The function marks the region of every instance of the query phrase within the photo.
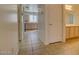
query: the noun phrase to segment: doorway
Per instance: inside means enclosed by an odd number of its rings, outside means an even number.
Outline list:
[[[38,40],[38,5],[36,4],[26,4],[24,5],[23,6],[23,14],[24,28],[24,39],[29,42],[27,43],[30,44],[35,41]]]
[[[32,54],[33,54],[37,51],[34,50],[41,48],[43,45],[43,44],[40,39],[39,30],[40,32],[39,28],[40,24],[39,20],[42,18],[38,19],[40,18],[38,17],[42,15],[41,10],[41,5],[35,4],[23,4],[22,7],[23,11],[22,9],[23,13],[22,11],[22,17],[23,23],[22,24],[23,26],[22,27],[24,32],[23,33],[23,39],[20,44],[20,50],[19,54],[29,54],[27,55]]]
[[[23,14],[24,24],[24,31],[26,32],[27,31],[31,31],[38,30],[38,5],[33,4],[35,5],[31,4],[25,4],[27,5],[23,5],[23,7],[24,11],[23,9],[24,13],[23,11],[24,16]]]

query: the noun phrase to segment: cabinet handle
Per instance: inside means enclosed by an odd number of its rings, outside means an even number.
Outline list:
[[[48,24],[51,25],[53,24]]]

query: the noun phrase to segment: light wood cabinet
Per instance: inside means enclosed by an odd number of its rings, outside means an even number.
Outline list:
[[[38,29],[38,23],[24,23],[25,27],[25,30],[29,30]]]
[[[79,26],[66,26],[66,38],[70,38],[79,37]]]
[[[79,27],[76,27],[75,30],[75,36],[79,36]]]
[[[75,27],[70,27],[70,38],[75,37]]]
[[[69,38],[70,37],[69,33],[70,35],[70,27],[66,27],[66,38]]]

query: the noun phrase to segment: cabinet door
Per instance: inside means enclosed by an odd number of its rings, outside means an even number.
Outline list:
[[[75,37],[78,37],[79,35],[79,27],[77,27],[79,26],[75,27]]]
[[[70,27],[70,38],[76,37],[75,36],[75,27]]]
[[[69,38],[70,36],[70,27],[66,27],[66,38]]]

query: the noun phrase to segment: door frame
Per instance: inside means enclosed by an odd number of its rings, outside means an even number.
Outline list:
[[[18,10],[22,8],[22,4],[18,4],[17,7],[18,11],[18,34],[19,40],[21,40],[22,41],[24,37],[24,35],[21,37],[20,37],[22,33],[21,34],[20,27],[22,24],[20,24],[21,17],[20,19],[19,17],[22,16],[22,12],[19,12],[23,10]],[[63,3],[61,7],[62,9],[62,14],[61,12],[62,16],[62,24],[63,22],[62,27],[62,42],[65,42],[66,40],[65,32],[66,30],[65,25],[65,21],[64,16],[65,18],[64,13],[64,5]],[[45,30],[45,32],[46,32],[46,31]]]
[[[17,12],[18,18],[18,37],[19,39],[17,40],[22,41],[24,38],[24,33],[23,28],[24,30],[23,25],[23,13],[22,4],[18,4],[17,6],[17,10],[18,14]]]
[[[63,31],[63,42],[66,42],[66,31],[65,22],[65,18],[64,20],[65,16],[64,14],[65,14],[64,10],[66,9],[64,8],[65,6],[66,5],[62,4],[62,20],[63,26],[62,24],[63,28],[62,27]]]

